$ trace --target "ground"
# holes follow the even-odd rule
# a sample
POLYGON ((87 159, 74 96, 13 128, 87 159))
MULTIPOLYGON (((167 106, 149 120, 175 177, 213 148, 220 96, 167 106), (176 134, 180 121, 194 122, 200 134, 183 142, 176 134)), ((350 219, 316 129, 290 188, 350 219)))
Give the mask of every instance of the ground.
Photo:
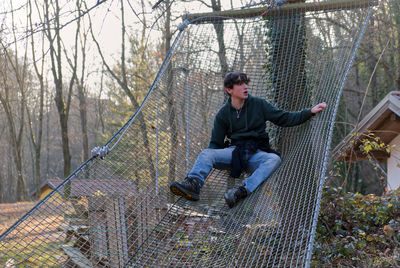
POLYGON ((36 202, 20 202, 16 203, 10 203, 0 204, 0 234, 1 234, 5 231, 15 222, 27 212, 34 206, 36 202))

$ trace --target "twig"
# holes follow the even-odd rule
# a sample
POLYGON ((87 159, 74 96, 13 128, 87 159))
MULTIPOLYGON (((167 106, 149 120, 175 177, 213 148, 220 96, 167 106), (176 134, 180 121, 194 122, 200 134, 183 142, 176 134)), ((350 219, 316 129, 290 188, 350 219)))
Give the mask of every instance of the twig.
MULTIPOLYGON (((390 42, 390 39, 389 39, 386 44, 381 53, 375 65, 372 73, 370 77, 369 82, 365 91, 363 99, 358 116, 355 128, 356 132, 358 129, 359 124, 362 110, 364 106, 367 94, 372 81, 372 79, 376 71, 378 65, 384 53, 390 42)), ((349 167, 348 173, 347 171, 346 176, 342 185, 343 185, 347 182, 348 174, 349 176, 349 171, 351 167, 352 158, 354 150, 353 146, 352 148, 351 146, 350 156, 349 167)))

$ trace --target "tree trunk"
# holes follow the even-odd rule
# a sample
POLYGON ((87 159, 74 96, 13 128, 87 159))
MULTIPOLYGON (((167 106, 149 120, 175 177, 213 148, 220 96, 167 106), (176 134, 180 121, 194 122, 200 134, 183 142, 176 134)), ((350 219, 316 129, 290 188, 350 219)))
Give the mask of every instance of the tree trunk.
MULTIPOLYGON (((28 198, 27 188, 23 172, 22 163, 22 155, 21 140, 17 138, 17 135, 14 120, 10 106, 7 99, 0 94, 0 100, 2 104, 7 118, 8 124, 9 133, 11 142, 10 143, 11 147, 12 157, 15 167, 17 174, 17 201, 24 201, 28 198)), ((6 90, 8 90, 6 86, 6 90)))
POLYGON ((5 189, 4 185, 5 179, 4 180, 3 175, 0 171, 0 203, 3 203, 4 201, 3 196, 5 195, 3 194, 5 189))
POLYGON ((77 88, 78 92, 79 104, 79 108, 81 127, 82 150, 82 161, 88 160, 89 156, 89 146, 88 142, 87 123, 87 106, 86 99, 84 91, 84 88, 82 84, 78 84, 77 88))
MULTIPOLYGON (((173 96, 174 96, 173 76, 173 72, 171 64, 169 64, 166 71, 167 99, 167 106, 169 115, 168 120, 170 128, 170 147, 169 151, 170 155, 169 158, 169 162, 168 181, 169 185, 176 180, 176 166, 177 152, 176 150, 178 142, 178 134, 176 118, 176 110, 173 96)), ((165 4, 167 8, 166 11, 165 23, 164 27, 165 31, 164 33, 165 39, 164 53, 167 54, 171 47, 171 42, 172 36, 170 22, 171 24, 171 19, 170 0, 166 0, 165 4)), ((174 197, 170 192, 168 198, 170 202, 174 202, 174 197)))
MULTIPOLYGON (((15 180, 13 172, 12 163, 11 157, 8 157, 7 160, 7 189, 6 187, 7 191, 6 196, 7 196, 6 200, 10 203, 13 203, 17 201, 16 195, 15 192, 15 180)), ((12 150, 11 145, 9 148, 8 155, 12 155, 12 150)))
MULTIPOLYGON (((267 70, 270 84, 275 91, 274 98, 275 105, 279 108, 288 111, 295 111, 300 110, 299 104, 303 105, 310 102, 310 93, 307 87, 306 72, 305 66, 306 58, 306 27, 304 14, 289 14, 287 15, 267 17, 268 45, 266 54, 268 63, 271 67, 267 70), (301 102, 297 99, 301 95, 301 102)), ((293 188, 296 186, 290 184, 283 189, 281 195, 283 199, 279 201, 283 204, 281 209, 282 217, 286 217, 286 215, 292 215, 302 208, 304 202, 298 194, 298 190, 293 188)), ((292 143, 293 145, 293 134, 290 129, 282 130, 280 127, 276 137, 277 143, 274 147, 285 156, 285 151, 290 149, 292 143)), ((292 229, 304 224, 303 219, 302 220, 288 222, 286 227, 281 230, 283 235, 291 235, 292 229)), ((304 2, 304 0, 294 0, 288 2, 304 2)), ((272 254, 281 254, 279 251, 272 254)))
MULTIPOLYGON (((48 0, 45 0, 45 20, 47 28, 46 35, 50 45, 51 69, 54 81, 55 89, 56 93, 54 98, 59 116, 60 128, 62 143, 62 149, 64 164, 63 176, 66 177, 71 173, 71 158, 69 146, 68 127, 68 107, 64 99, 63 88, 62 65, 61 40, 60 24, 59 20, 60 12, 59 4, 58 0, 54 0, 54 19, 50 19, 50 4, 48 0), (54 27, 54 36, 51 31, 54 27), (50 24, 54 22, 54 25, 50 24)), ((68 189, 66 186, 66 194, 68 197, 68 189)), ((67 98, 70 99, 70 94, 67 98)))
MULTIPOLYGON (((39 198, 40 187, 42 182, 41 173, 41 153, 42 145, 43 127, 44 105, 44 79, 43 75, 44 69, 44 61, 45 57, 44 46, 44 36, 42 37, 41 50, 41 65, 40 69, 36 58, 35 48, 35 44, 34 39, 32 34, 31 37, 31 45, 32 59, 33 65, 37 78, 39 82, 39 109, 37 129, 37 133, 34 133, 32 126, 33 123, 31 117, 31 113, 27 107, 28 124, 30 131, 30 139, 32 143, 34 150, 34 180, 36 189, 36 193, 38 193, 39 198)), ((29 0, 29 12, 28 16, 30 29, 33 31, 32 13, 32 4, 29 0)))
POLYGON ((397 72, 396 83, 397 91, 400 91, 400 58, 398 55, 400 55, 400 5, 398 2, 394 1, 392 2, 392 6, 391 8, 393 12, 393 16, 395 20, 395 26, 397 30, 398 31, 393 31, 396 37, 397 37, 397 72))
MULTIPOLYGON (((378 96, 377 81, 377 77, 376 72, 374 75, 373 73, 375 68, 376 62, 374 58, 370 57, 368 57, 367 62, 368 73, 373 74, 371 81, 370 87, 371 93, 371 101, 372 107, 375 107, 378 103, 379 101, 378 96)), ((369 51, 370 54, 375 55, 374 51, 373 36, 376 34, 374 28, 374 19, 375 18, 371 17, 369 24, 370 25, 369 32, 366 37, 368 41, 366 42, 366 46, 369 51)), ((364 109, 365 111, 369 111, 369 109, 364 109)))
MULTIPOLYGON (((25 85, 27 65, 27 51, 22 59, 18 57, 18 49, 15 45, 14 51, 10 54, 10 50, 5 47, 1 39, 0 41, 4 57, 1 59, 1 63, 2 87, 5 92, 0 92, 0 101, 4 109, 6 115, 11 142, 12 154, 15 167, 17 174, 17 201, 26 201, 29 195, 28 190, 24 176, 23 169, 22 147, 25 118, 25 108, 26 104, 25 95, 25 85), (11 80, 9 71, 14 72, 15 77, 15 81, 11 80), (13 91, 14 87, 18 89, 18 95, 13 91), (16 121, 16 115, 20 115, 19 122, 16 121), (19 112, 13 110, 13 108, 17 110, 19 109, 19 112), (17 127, 17 122, 20 125, 17 127), (22 65, 20 62, 22 60, 22 65)), ((12 16, 12 22, 14 26, 14 16, 12 16)))
MULTIPOLYGON (((287 15, 266 17, 267 37, 267 67, 266 72, 271 91, 274 96, 274 104, 279 108, 288 111, 295 111, 300 109, 298 96, 302 96, 302 103, 310 103, 310 93, 307 85, 305 65, 306 59, 306 32, 305 15, 302 13, 295 15, 287 15)), ((292 140, 286 136, 287 130, 278 129, 275 139, 276 141, 275 148, 283 154, 286 149, 291 144, 292 140)), ((293 0, 292 2, 304 2, 304 0, 293 0)))
MULTIPOLYGON (((88 160, 89 156, 89 145, 87 127, 87 108, 85 86, 84 81, 85 77, 86 65, 86 51, 87 37, 88 31, 81 33, 81 28, 80 19, 78 19, 77 22, 76 39, 75 37, 76 52, 77 50, 78 42, 78 38, 82 39, 81 40, 81 53, 82 57, 81 64, 81 75, 79 81, 76 76, 77 91, 79 102, 79 108, 81 128, 82 150, 82 161, 88 160)), ((81 7, 80 0, 76 0, 76 5, 78 12, 78 17, 81 13, 81 7)), ((75 53, 75 58, 74 63, 75 63, 72 67, 76 74, 77 62, 77 53, 75 53)))
MULTIPOLYGON (((125 52, 126 54, 125 43, 125 31, 124 8, 123 1, 121 1, 121 28, 122 32, 121 57, 121 76, 120 76, 110 68, 105 59, 99 44, 92 30, 92 25, 89 26, 92 37, 94 42, 96 46, 102 61, 108 72, 116 81, 118 84, 124 91, 131 102, 135 111, 139 109, 139 104, 128 84, 128 79, 125 61, 126 61, 125 52)), ((144 149, 146 153, 146 160, 148 164, 148 168, 150 172, 150 176, 155 183, 156 178, 156 174, 154 165, 152 159, 151 151, 149 142, 145 118, 141 111, 137 116, 136 120, 138 120, 142 137, 144 149)))
MULTIPOLYGON (((218 52, 218 56, 220 61, 221 69, 221 73, 222 77, 226 77, 225 76, 229 70, 226 57, 226 51, 224 39, 224 27, 223 22, 213 22, 213 26, 215 30, 217 35, 218 47, 219 48, 218 52)), ((220 0, 212 0, 212 8, 214 12, 218 12, 221 11, 221 5, 220 0)))

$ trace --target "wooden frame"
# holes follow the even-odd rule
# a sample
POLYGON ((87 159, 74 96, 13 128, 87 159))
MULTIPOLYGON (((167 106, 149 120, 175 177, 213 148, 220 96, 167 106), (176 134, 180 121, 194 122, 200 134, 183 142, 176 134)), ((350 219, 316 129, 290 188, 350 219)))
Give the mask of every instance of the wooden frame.
POLYGON ((216 12, 201 13, 187 14, 183 16, 183 19, 188 19, 192 23, 196 24, 196 23, 221 21, 226 19, 235 18, 249 18, 263 15, 270 16, 275 16, 294 13, 303 13, 313 11, 329 11, 349 9, 364 7, 367 7, 371 5, 376 5, 377 1, 373 0, 336 0, 334 1, 329 1, 314 3, 291 3, 270 9, 266 10, 266 7, 262 7, 246 9, 231 10, 216 12))

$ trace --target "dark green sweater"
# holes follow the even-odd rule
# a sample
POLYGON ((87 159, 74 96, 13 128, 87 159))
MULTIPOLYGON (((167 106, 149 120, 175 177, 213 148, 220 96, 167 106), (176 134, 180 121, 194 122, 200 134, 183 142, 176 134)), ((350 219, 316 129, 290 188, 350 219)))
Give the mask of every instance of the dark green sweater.
POLYGON ((308 120, 312 117, 311 109, 307 109, 297 112, 289 112, 279 109, 263 99, 249 95, 240 111, 239 118, 237 118, 238 111, 232 107, 230 97, 228 100, 215 116, 214 120, 214 124, 209 145, 208 148, 220 149, 225 147, 224 144, 225 136, 230 139, 238 140, 243 139, 269 139, 266 130, 266 121, 270 121, 275 124, 282 127, 289 127, 301 124, 308 120))

